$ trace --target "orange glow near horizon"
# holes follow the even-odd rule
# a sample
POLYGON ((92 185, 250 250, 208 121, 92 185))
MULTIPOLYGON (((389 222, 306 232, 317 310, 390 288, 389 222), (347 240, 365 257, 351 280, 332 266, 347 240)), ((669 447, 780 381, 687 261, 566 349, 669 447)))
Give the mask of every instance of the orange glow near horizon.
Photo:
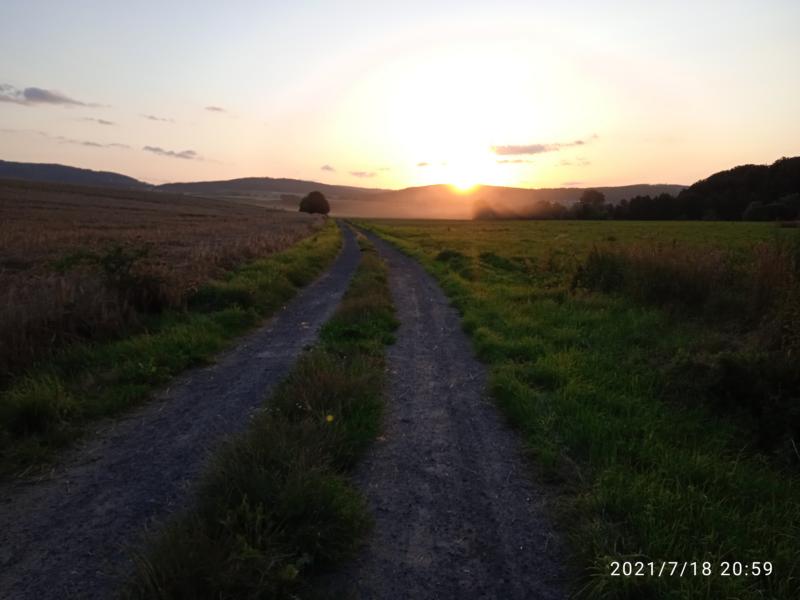
POLYGON ((471 181, 464 180, 462 181, 455 181, 450 183, 450 187, 455 191, 460 194, 466 194, 475 190, 481 184, 471 181))

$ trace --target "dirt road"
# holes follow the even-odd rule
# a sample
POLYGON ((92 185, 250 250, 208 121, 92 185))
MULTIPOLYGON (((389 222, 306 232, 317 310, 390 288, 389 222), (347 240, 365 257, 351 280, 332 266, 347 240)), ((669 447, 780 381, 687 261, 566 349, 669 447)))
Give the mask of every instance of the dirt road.
POLYGON ((316 340, 319 327, 332 315, 358 263, 360 253, 351 230, 345 229, 343 250, 329 271, 305 289, 264 327, 248 336, 210 367, 188 373, 156 400, 123 419, 101 426, 86 445, 72 453, 47 479, 0 486, 0 597, 10 599, 109 598, 129 569, 128 545, 137 540, 145 525, 191 503, 190 486, 202 470, 208 456, 224 437, 245 429, 251 413, 286 374, 304 348, 316 340))
POLYGON ((531 482, 515 434, 507 428, 485 395, 486 377, 484 367, 475 359, 459 317, 433 279, 419 265, 384 242, 372 238, 389 264, 391 289, 401 325, 387 358, 390 371, 385 432, 356 472, 356 481, 365 493, 377 524, 370 540, 358 559, 330 581, 330 597, 374 599, 552 599, 565 597, 560 546, 545 509, 546 494, 531 482))

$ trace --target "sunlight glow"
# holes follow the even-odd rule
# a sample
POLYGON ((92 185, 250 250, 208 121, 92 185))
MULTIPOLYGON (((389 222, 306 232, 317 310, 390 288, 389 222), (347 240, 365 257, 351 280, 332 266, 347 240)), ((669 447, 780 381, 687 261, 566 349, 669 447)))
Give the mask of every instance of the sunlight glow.
POLYGON ((471 180, 460 180, 458 181, 454 181, 450 183, 451 188, 455 191, 461 194, 465 194, 470 192, 474 190, 479 184, 471 180))

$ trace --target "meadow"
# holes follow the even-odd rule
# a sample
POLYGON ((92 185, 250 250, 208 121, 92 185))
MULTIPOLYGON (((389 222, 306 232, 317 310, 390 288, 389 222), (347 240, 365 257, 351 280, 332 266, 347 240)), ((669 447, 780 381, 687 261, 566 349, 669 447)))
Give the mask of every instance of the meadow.
POLYGON ((435 275, 461 314, 479 356, 490 368, 492 395, 509 420, 521 433, 538 476, 553 482, 559 493, 554 510, 569 538, 577 576, 574 591, 584 598, 796 598, 800 592, 800 494, 797 402, 800 386, 795 367, 800 311, 800 243, 797 230, 764 224, 685 222, 483 222, 371 221, 364 224, 422 262, 435 275), (665 561, 709 562, 708 576, 614 576, 613 560, 660 564, 665 561), (724 563, 771 564, 771 572, 735 576, 724 563))
POLYGON ((272 313, 328 265, 340 248, 338 227, 317 217, 195 197, 161 193, 96 189, 62 185, 4 182, 0 184, 0 436, 0 473, 16 472, 41 463, 82 432, 87 422, 122 411, 147 398, 151 391, 185 369, 207 361, 234 338, 272 313))

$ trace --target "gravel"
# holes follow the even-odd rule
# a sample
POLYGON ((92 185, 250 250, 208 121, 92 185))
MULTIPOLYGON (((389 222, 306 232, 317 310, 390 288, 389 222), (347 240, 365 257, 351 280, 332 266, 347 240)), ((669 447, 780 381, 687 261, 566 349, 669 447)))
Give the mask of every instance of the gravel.
POLYGON ((323 584, 329 597, 376 599, 565 599, 563 546, 548 514, 548 491, 533 480, 515 433, 508 428, 486 394, 486 369, 476 359, 456 311, 449 304, 441 289, 420 265, 381 240, 370 236, 389 264, 391 289, 401 325, 395 343, 388 351, 389 378, 384 432, 353 476, 367 497, 376 527, 359 557, 323 584))

